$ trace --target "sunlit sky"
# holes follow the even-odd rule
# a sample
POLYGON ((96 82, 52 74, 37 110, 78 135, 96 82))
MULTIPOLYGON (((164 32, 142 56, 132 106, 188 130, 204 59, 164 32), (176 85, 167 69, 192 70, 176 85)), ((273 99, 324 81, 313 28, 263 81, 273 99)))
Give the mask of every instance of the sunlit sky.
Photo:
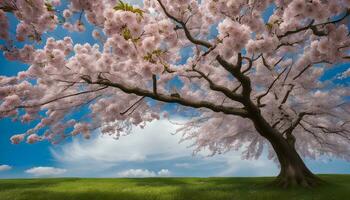
MULTIPOLYGON (((22 133, 32 127, 34 123, 28 124, 23 124, 3 118, 0 122, 0 178, 41 177, 133 177, 156 176, 198 176, 202 177, 217 176, 270 176, 277 175, 278 171, 277 164, 267 159, 266 154, 257 160, 241 160, 239 152, 230 152, 210 157, 208 152, 201 152, 193 156, 193 149, 190 142, 179 143, 181 136, 173 134, 178 126, 166 120, 154 121, 144 129, 134 128, 132 134, 116 140, 111 137, 101 136, 97 131, 89 141, 78 137, 69 139, 55 146, 45 141, 33 144, 22 143, 18 145, 11 145, 9 138, 14 134, 22 133)), ((316 173, 350 173, 350 163, 342 160, 321 157, 316 161, 306 160, 307 165, 316 173)), ((60 28, 53 32, 44 34, 43 41, 48 37, 59 39, 69 35, 75 43, 96 43, 90 34, 94 27, 88 26, 85 33, 68 32, 60 28)), ((25 70, 28 66, 18 62, 8 62, 0 52, 0 75, 10 76, 15 75, 20 71, 25 70)), ((349 68, 349 63, 334 67, 323 76, 321 80, 326 80, 349 68)), ((15 34, 17 22, 13 16, 9 16, 11 20, 11 34, 15 34)), ((267 20, 274 8, 270 6, 263 15, 267 20)), ((337 82, 337 84, 350 84, 349 78, 337 82)), ((183 122, 185 118, 178 115, 173 121, 183 122)), ((182 60, 186 60, 190 52, 184 51, 182 60)), ((133 3, 142 4, 142 1, 133 0, 133 3)), ((45 44, 35 44, 39 47, 45 44)), ((25 43, 15 44, 20 46, 25 43)))

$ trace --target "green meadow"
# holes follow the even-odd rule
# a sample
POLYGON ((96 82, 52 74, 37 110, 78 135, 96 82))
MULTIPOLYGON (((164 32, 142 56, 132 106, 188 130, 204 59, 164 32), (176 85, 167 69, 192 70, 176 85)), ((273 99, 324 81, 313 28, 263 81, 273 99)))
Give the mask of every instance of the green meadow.
POLYGON ((350 199, 350 175, 319 175, 326 183, 319 187, 311 189, 296 188, 282 189, 274 187, 269 184, 274 178, 269 177, 260 178, 137 178, 133 179, 123 178, 113 178, 107 179, 95 178, 66 178, 44 179, 4 179, 0 180, 0 200, 104 200, 208 200, 266 200, 270 199, 277 200, 343 200, 350 199))

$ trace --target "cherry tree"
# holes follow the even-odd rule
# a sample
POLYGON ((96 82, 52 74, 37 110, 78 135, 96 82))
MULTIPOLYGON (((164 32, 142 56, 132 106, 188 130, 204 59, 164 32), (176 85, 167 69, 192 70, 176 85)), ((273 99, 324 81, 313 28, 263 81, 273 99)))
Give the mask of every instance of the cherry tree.
POLYGON ((87 139, 94 130, 117 137, 127 134, 133 126, 145 127, 150 121, 168 117, 172 112, 167 113, 163 106, 170 104, 177 105, 179 114, 188 111, 193 115, 178 131, 183 134, 183 138, 194 141, 195 151, 208 149, 214 154, 243 149, 243 159, 258 158, 266 148, 269 158, 277 161, 281 168, 275 184, 285 187, 293 185, 314 186, 321 182, 306 166, 301 157, 314 159, 320 156, 329 156, 350 160, 350 118, 349 89, 343 84, 336 84, 335 79, 349 80, 349 69, 327 80, 320 81, 326 70, 334 68, 337 64, 350 62, 350 45, 349 30, 350 0, 344 0, 144 0, 142 8, 122 1, 108 0, 72 0, 64 4, 57 0, 2 0, 0 4, 0 28, 1 49, 8 60, 17 60, 29 65, 28 69, 13 77, 0 76, 0 118, 12 118, 26 123, 37 122, 35 126, 26 132, 11 137, 12 143, 17 144, 24 140, 30 143, 47 140, 55 144, 67 138, 81 134, 87 139), (77 44, 68 36, 72 31, 85 32, 86 26, 92 26, 95 30, 91 33, 95 40, 95 44, 77 44), (59 27, 63 27, 68 34, 60 39, 45 36, 59 27), (90 109, 84 118, 72 119, 71 114, 80 111, 83 106, 90 109), (16 31, 10 30, 9 16, 14 16, 18 19, 16 31), (275 7, 267 22, 265 10, 275 7), (46 44, 43 48, 38 48, 36 43, 46 44), (190 53, 189 57, 184 56, 184 50, 190 53))

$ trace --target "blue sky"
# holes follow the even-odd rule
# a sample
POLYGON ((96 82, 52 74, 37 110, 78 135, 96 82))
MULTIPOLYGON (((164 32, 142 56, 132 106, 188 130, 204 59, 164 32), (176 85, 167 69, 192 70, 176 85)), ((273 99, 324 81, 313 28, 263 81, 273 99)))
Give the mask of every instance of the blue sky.
MULTIPOLYGON (((3 118, 0 122, 0 178, 41 177, 41 176, 98 177, 141 176, 199 176, 203 177, 214 176, 272 176, 278 173, 277 165, 272 161, 268 160, 265 153, 259 160, 240 160, 240 152, 230 152, 212 157, 208 157, 209 152, 202 152, 194 156, 192 154, 191 142, 179 143, 180 135, 172 135, 177 126, 165 120, 153 122, 144 129, 135 128, 132 134, 117 140, 106 136, 102 137, 97 132, 89 141, 79 138, 69 139, 57 145, 52 145, 46 141, 32 145, 25 143, 17 145, 11 145, 9 138, 14 134, 22 133, 33 126, 33 124, 23 124, 3 118)), ((350 173, 350 163, 342 160, 327 158, 322 158, 316 161, 306 160, 308 166, 316 173, 350 173)), ((68 33, 75 43, 95 43, 91 35, 92 27, 87 25, 87 33, 69 33, 61 28, 52 33, 45 34, 43 40, 47 37, 63 38, 68 33)), ((24 64, 17 62, 8 62, 0 52, 0 75, 12 76, 29 67, 24 64)), ((329 80, 340 72, 349 68, 349 63, 334 67, 325 73, 321 80, 329 80)), ((265 12, 264 17, 266 21, 275 7, 271 6, 265 12)), ((11 31, 13 35, 16 25, 16 21, 11 15, 11 31)), ((338 84, 349 84, 349 79, 335 81, 338 84)), ((183 60, 191 53, 185 50, 183 60)), ((45 44, 35 44, 40 47, 45 44)))

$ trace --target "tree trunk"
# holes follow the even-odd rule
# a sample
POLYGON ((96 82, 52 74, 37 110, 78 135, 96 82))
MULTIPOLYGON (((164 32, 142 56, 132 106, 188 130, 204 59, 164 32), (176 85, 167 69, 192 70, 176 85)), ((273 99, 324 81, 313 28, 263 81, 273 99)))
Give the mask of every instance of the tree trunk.
POLYGON ((323 182, 309 170, 297 152, 295 148, 295 138, 292 133, 288 134, 286 138, 278 131, 271 126, 262 116, 257 108, 248 104, 247 108, 248 107, 251 114, 250 117, 252 120, 256 129, 260 134, 262 136, 268 140, 272 146, 276 154, 280 164, 280 172, 275 181, 274 180, 274 184, 284 188, 293 186, 312 187, 319 185, 323 182))
POLYGON ((269 140, 273 147, 277 155, 280 165, 280 172, 276 179, 273 183, 284 188, 293 186, 312 187, 319 185, 323 182, 309 170, 297 152, 294 145, 294 141, 290 142, 289 138, 286 139, 282 137, 276 141, 274 139, 273 141, 269 140))

